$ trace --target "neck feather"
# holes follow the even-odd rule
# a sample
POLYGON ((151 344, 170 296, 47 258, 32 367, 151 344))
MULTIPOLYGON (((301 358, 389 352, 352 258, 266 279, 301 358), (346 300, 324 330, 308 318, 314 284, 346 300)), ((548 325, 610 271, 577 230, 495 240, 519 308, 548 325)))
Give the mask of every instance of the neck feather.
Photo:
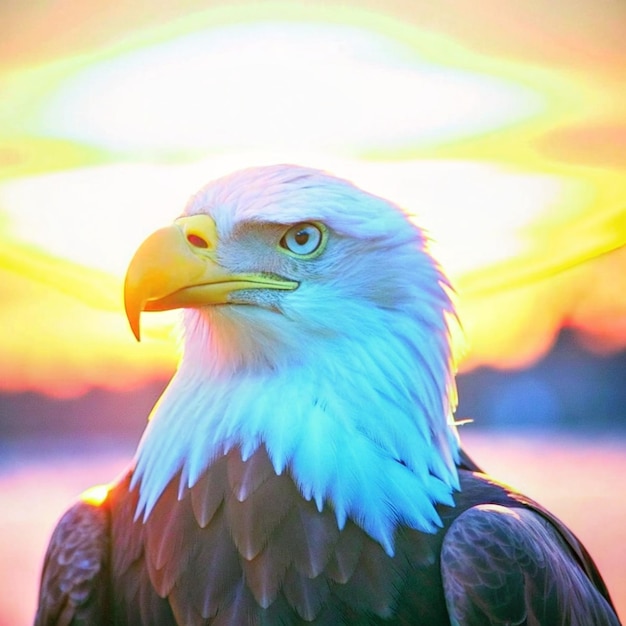
POLYGON ((155 407, 137 453, 133 487, 140 486, 138 514, 147 517, 170 480, 180 471, 180 491, 193 486, 212 462, 237 446, 244 461, 264 444, 276 473, 289 472, 304 498, 314 501, 319 510, 331 506, 340 529, 350 518, 393 555, 394 531, 400 524, 426 532, 435 532, 441 523, 435 507, 439 504, 453 505, 452 491, 459 487, 456 470, 458 442, 451 415, 455 398, 446 322, 425 322, 417 333, 414 321, 380 312, 371 329, 360 327, 358 335, 320 341, 320 348, 307 350, 307 357, 287 364, 272 361, 271 366, 235 367, 231 360, 229 367, 200 366, 192 349, 186 352, 176 375, 155 407))

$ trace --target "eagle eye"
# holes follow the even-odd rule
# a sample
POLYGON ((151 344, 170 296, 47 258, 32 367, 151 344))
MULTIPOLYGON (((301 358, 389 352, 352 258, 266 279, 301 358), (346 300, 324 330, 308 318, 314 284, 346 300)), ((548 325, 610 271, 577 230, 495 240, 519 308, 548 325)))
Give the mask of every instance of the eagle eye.
POLYGON ((305 222, 297 224, 288 229, 280 241, 280 246, 293 255, 303 258, 313 258, 321 254, 325 246, 326 240, 326 229, 322 224, 305 222))

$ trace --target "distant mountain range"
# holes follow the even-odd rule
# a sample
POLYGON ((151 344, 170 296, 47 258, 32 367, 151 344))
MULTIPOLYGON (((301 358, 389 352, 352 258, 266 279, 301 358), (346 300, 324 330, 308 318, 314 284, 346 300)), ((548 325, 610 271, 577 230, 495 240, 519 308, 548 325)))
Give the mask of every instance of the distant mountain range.
MULTIPOLYGON (((525 370, 503 371, 484 367, 458 377, 460 403, 456 415, 459 420, 472 418, 476 427, 529 428, 581 427, 601 431, 626 430, 626 351, 607 356, 594 355, 583 348, 570 331, 563 331, 552 350, 537 364, 525 370)), ((0 394, 0 439, 87 435, 138 440, 145 426, 148 414, 166 385, 165 379, 129 392, 113 392, 101 389, 95 389, 78 398, 58 400, 36 393, 0 394)))

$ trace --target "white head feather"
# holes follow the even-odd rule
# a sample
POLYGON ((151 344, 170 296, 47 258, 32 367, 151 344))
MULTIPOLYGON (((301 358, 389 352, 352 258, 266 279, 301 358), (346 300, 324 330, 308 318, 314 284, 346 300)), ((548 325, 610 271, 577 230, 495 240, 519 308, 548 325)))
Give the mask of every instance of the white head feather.
POLYGON ((399 523, 430 533, 441 523, 434 504, 452 504, 451 491, 458 487, 456 468, 458 442, 452 416, 456 398, 448 321, 455 315, 446 279, 428 251, 425 236, 396 205, 322 172, 295 166, 284 165, 243 170, 205 186, 189 201, 185 215, 206 213, 214 218, 219 236, 218 258, 223 266, 237 272, 271 272, 301 283, 295 291, 265 293, 257 291, 239 292, 233 304, 185 310, 183 352, 178 371, 155 408, 137 454, 134 484, 140 484, 139 514, 148 515, 168 482, 181 471, 181 489, 194 484, 212 460, 237 445, 247 459, 261 443, 266 447, 277 473, 290 472, 306 499, 314 499, 319 509, 331 505, 341 527, 350 517, 392 554, 394 532, 399 523), (301 260, 280 252, 276 244, 290 224, 315 221, 328 227, 327 247, 318 258, 301 260))

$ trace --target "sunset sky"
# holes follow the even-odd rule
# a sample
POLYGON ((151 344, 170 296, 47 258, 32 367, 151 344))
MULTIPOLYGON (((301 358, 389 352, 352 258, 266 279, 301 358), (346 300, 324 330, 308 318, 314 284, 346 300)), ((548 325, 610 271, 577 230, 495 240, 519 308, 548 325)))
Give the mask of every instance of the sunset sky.
POLYGON ((431 232, 434 250, 456 283, 466 345, 459 366, 466 371, 479 365, 521 368, 546 353, 562 325, 576 328, 587 346, 602 353, 626 348, 626 3, 613 0, 439 0, 351 0, 338 3, 294 2, 216 2, 194 0, 146 5, 138 0, 0 4, 0 333, 0 391, 36 390, 55 396, 76 396, 95 386, 122 390, 173 370, 177 350, 171 331, 176 314, 146 314, 143 343, 137 345, 123 315, 121 284, 131 253, 149 232, 177 217, 187 199, 202 183, 236 168, 272 162, 294 162, 321 167, 400 204, 431 232))

